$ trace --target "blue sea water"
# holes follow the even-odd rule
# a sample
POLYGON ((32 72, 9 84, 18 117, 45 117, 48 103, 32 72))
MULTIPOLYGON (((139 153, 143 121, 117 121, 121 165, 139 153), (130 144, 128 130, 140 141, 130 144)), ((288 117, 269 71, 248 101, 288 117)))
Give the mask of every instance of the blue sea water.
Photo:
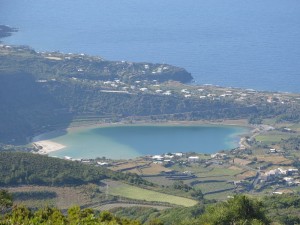
POLYGON ((216 85, 249 88, 260 90, 299 92, 300 76, 300 0, 150 0, 91 0, 87 1, 81 0, 46 1, 32 0, 0 0, 0 24, 7 24, 19 28, 19 32, 11 37, 5 39, 5 43, 30 45, 39 51, 55 51, 83 53, 98 55, 111 60, 122 60, 167 63, 183 67, 193 74, 196 83, 203 84, 208 83, 216 85))

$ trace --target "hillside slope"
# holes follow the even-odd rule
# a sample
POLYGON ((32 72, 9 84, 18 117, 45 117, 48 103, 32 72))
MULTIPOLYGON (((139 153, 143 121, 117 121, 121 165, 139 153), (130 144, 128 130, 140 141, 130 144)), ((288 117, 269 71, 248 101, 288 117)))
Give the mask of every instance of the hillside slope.
POLYGON ((68 185, 74 186, 89 183, 94 183, 99 184, 104 179, 109 178, 115 180, 122 180, 134 184, 144 184, 149 185, 150 183, 144 180, 135 174, 126 174, 119 172, 115 172, 105 168, 87 165, 77 162, 68 161, 61 159, 44 156, 36 154, 16 152, 0 152, 0 186, 17 185, 25 185, 29 184, 36 185, 49 185, 53 186, 68 185))
POLYGON ((192 76, 184 69, 164 64, 120 62, 107 61, 99 57, 87 56, 82 54, 38 53, 28 47, 18 46, 9 46, 1 45, 0 50, 0 143, 13 144, 24 144, 29 142, 31 137, 39 133, 68 127, 73 120, 97 120, 101 119, 106 122, 117 121, 125 118, 129 120, 143 117, 149 120, 186 120, 238 118, 261 117, 275 117, 281 115, 288 119, 300 119, 298 95, 277 97, 271 105, 267 100, 276 94, 212 87, 202 87, 183 84, 192 80, 192 76))

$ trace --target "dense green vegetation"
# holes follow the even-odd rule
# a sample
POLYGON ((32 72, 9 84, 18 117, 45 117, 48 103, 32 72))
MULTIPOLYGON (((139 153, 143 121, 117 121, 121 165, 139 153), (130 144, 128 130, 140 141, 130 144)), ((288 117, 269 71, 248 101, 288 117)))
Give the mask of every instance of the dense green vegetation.
POLYGON ((94 211, 90 209, 81 209, 76 206, 68 209, 68 215, 64 214, 58 209, 48 207, 41 209, 31 210, 23 206, 12 206, 12 196, 6 191, 0 189, 0 204, 1 208, 0 217, 0 224, 122 224, 173 225, 173 224, 188 225, 204 224, 211 225, 245 224, 254 225, 279 224, 290 225, 299 224, 300 220, 300 197, 295 195, 281 195, 264 197, 261 201, 241 195, 237 195, 230 199, 224 202, 214 203, 210 203, 205 205, 199 204, 192 207, 181 207, 168 209, 160 211, 156 209, 135 207, 127 208, 116 208, 110 213, 104 211, 100 213, 94 211))
POLYGON ((0 72, 0 137, 1 141, 14 143, 14 139, 23 143, 26 143, 26 138, 37 132, 45 131, 56 126, 67 126, 71 120, 71 115, 67 112, 62 110, 63 104, 59 102, 44 89, 35 82, 33 77, 27 74, 23 73, 5 74, 0 72))
POLYGON ((285 150, 290 149, 299 150, 300 148, 300 136, 294 136, 296 137, 291 137, 287 139, 282 140, 281 143, 283 149, 285 150))
POLYGON ((275 195, 277 196, 265 197, 263 200, 264 204, 266 207, 268 214, 268 215, 273 221, 277 221, 281 224, 292 225, 296 224, 300 224, 300 196, 298 195, 275 195))
POLYGON ((239 225, 249 224, 254 225, 254 224, 259 225, 269 224, 271 222, 267 218, 263 209, 262 202, 250 199, 245 196, 235 196, 234 198, 230 199, 226 202, 219 203, 215 205, 208 207, 203 215, 199 219, 201 224, 222 225, 234 224, 239 225))
POLYGON ((115 172, 105 168, 87 165, 77 162, 73 162, 55 158, 28 153, 12 152, 0 152, 0 185, 4 186, 7 185, 33 184, 40 185, 78 185, 88 183, 95 183, 99 184, 103 179, 108 178, 116 180, 122 180, 133 184, 140 185, 138 184, 152 185, 152 184, 140 178, 138 175, 134 174, 115 172))
POLYGON ((17 192, 13 193, 13 199, 21 201, 29 199, 34 200, 44 200, 53 198, 57 197, 57 193, 52 191, 32 191, 28 192, 17 192))
POLYGON ((0 190, 0 213, 1 213, 8 209, 12 206, 13 202, 12 199, 12 195, 10 195, 7 191, 3 190, 0 190))
POLYGON ((137 207, 125 208, 117 208, 112 210, 112 211, 115 215, 119 217, 123 217, 137 220, 141 222, 142 224, 146 224, 156 219, 157 222, 161 222, 161 224, 169 225, 174 224, 179 224, 184 221, 191 221, 199 217, 204 211, 204 206, 203 204, 199 204, 192 207, 182 207, 163 210, 161 211, 156 209, 148 208, 137 207))
POLYGON ((70 225, 80 224, 99 225, 139 225, 139 222, 127 219, 123 219, 116 217, 109 212, 105 212, 97 213, 90 209, 85 209, 81 210, 80 208, 75 206, 68 209, 68 214, 64 215, 62 212, 57 209, 49 207, 33 211, 23 206, 15 206, 11 212, 3 216, 2 219, 0 216, 0 225, 15 225, 19 224, 26 225, 53 224, 70 225))
POLYGON ((139 220, 143 223, 148 223, 151 219, 156 218, 166 225, 177 224, 225 224, 223 225, 232 224, 279 224, 290 225, 299 224, 300 220, 300 197, 297 195, 282 195, 266 196, 260 201, 239 195, 227 201, 214 204, 210 203, 205 205, 201 204, 187 208, 176 208, 160 211, 155 209, 141 208, 136 207, 123 209, 119 208, 115 209, 112 211, 115 215, 139 220))
MULTIPOLYGON (((194 207, 185 209, 181 208, 166 210, 161 214, 154 210, 148 212, 143 209, 135 209, 135 211, 126 211, 130 216, 138 214, 144 214, 140 221, 125 218, 118 217, 108 212, 95 213, 93 210, 89 209, 82 210, 77 206, 68 209, 68 214, 65 216, 57 209, 47 207, 36 211, 32 211, 24 206, 15 206, 7 213, 0 218, 0 223, 3 224, 129 224, 150 224, 155 225, 162 224, 213 224, 269 224, 269 221, 266 217, 261 203, 255 200, 250 199, 245 196, 236 196, 232 199, 231 199, 226 202, 210 206, 204 211, 202 206, 199 205, 194 207), (166 223, 162 222, 166 219, 166 223)), ((10 199, 9 194, 5 191, 1 191, 5 194, 0 197, 0 202, 10 199)), ((10 204, 7 209, 12 206, 10 204)))

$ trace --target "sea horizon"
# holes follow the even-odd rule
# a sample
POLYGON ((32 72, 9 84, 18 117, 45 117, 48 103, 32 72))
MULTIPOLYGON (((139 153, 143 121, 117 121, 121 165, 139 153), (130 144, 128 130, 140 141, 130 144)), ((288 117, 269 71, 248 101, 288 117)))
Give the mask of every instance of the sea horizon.
POLYGON ((226 4, 220 0, 206 1, 188 0, 184 2, 167 0, 162 2, 157 0, 151 2, 145 1, 130 0, 125 4, 118 0, 100 2, 93 0, 87 4, 81 0, 75 3, 69 0, 61 2, 50 2, 44 3, 34 0, 19 2, 14 0, 4 2, 0 9, 0 22, 18 28, 18 32, 3 40, 6 44, 27 45, 38 51, 58 51, 68 53, 81 53, 100 56, 108 60, 159 63, 165 63, 184 68, 194 76, 195 84, 210 84, 218 86, 271 91, 299 93, 300 73, 300 29, 298 29, 300 2, 295 0, 287 2, 269 0, 262 2, 258 0, 250 1, 229 0, 226 4))

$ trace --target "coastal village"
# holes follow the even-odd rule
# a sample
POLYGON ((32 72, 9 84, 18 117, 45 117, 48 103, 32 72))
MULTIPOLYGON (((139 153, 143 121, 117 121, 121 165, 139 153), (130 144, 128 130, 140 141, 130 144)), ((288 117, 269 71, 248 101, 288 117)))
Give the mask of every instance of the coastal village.
MULTIPOLYGON (((83 74, 95 73, 95 68, 91 68, 90 63, 105 62, 103 58, 90 56, 83 54, 75 54, 71 53, 65 54, 57 52, 37 52, 37 54, 50 62, 76 62, 76 67, 70 69, 70 76, 61 76, 56 78, 42 79, 38 79, 35 81, 41 85, 46 85, 50 82, 56 82, 60 79, 64 79, 73 83, 83 83, 88 86, 98 87, 101 92, 107 93, 124 94, 148 94, 168 96, 174 96, 182 98, 188 98, 206 101, 217 101, 234 102, 248 105, 250 107, 258 102, 268 104, 282 104, 288 107, 294 104, 300 103, 300 98, 297 94, 277 92, 272 92, 258 91, 251 89, 245 89, 230 87, 222 87, 210 84, 198 85, 183 84, 176 81, 163 82, 157 79, 150 80, 148 79, 138 79, 144 76, 164 77, 164 74, 171 74, 178 69, 166 64, 154 64, 140 63, 136 64, 125 61, 116 62, 102 66, 101 68, 97 68, 97 73, 107 75, 108 79, 103 78, 96 80, 86 78, 83 74), (108 75, 116 73, 117 77, 113 79, 108 75), (132 75, 130 78, 125 75, 129 70, 132 75), (117 66, 119 71, 114 71, 117 66)), ((1 54, 26 54, 29 50, 25 47, 23 48, 1 44, 0 47, 1 54)))
MULTIPOLYGON (((200 121, 201 123, 218 124, 232 124, 251 127, 251 131, 249 135, 242 137, 238 148, 213 154, 190 153, 188 149, 184 149, 180 152, 140 157, 136 159, 128 160, 92 159, 76 159, 66 156, 65 160, 76 160, 82 163, 104 166, 116 171, 136 173, 154 183, 165 186, 171 185, 177 180, 182 180, 187 184, 199 189, 209 198, 216 199, 242 192, 250 192, 254 194, 278 194, 288 192, 298 192, 300 182, 298 169, 294 166, 300 154, 293 146, 283 150, 283 141, 292 138, 298 138, 300 130, 299 124, 289 123, 278 123, 271 118, 259 121, 258 125, 249 125, 249 121, 238 119, 231 121, 226 120, 200 121)), ((230 87, 221 87, 209 84, 203 85, 183 84, 179 80, 165 81, 156 79, 156 77, 163 78, 181 69, 164 64, 133 63, 125 61, 108 63, 99 57, 94 57, 81 54, 50 52, 33 52, 38 57, 42 57, 45 63, 70 62, 77 66, 68 68, 68 75, 45 78, 36 78, 35 83, 42 87, 60 81, 82 85, 95 88, 100 92, 118 95, 143 95, 168 96, 180 99, 188 99, 212 103, 233 103, 242 105, 250 108, 258 104, 266 106, 278 106, 290 108, 300 103, 300 95, 289 93, 258 91, 251 89, 245 89, 230 87), (100 63, 97 72, 104 75, 99 79, 88 79, 84 74, 93 74, 95 69, 93 63, 100 63), (114 78, 110 74, 118 74, 114 78), (111 71, 117 67, 118 71, 111 71), (132 76, 128 77, 128 70, 132 76), (144 75, 149 77, 143 80, 144 75)), ((43 154, 64 148, 64 146, 43 141, 35 141, 35 152, 43 154)), ((30 49, 5 45, 0 45, 1 54, 14 54, 19 55, 28 54, 30 49)), ((138 122, 152 122, 150 116, 117 120, 115 124, 125 124, 138 122)), ((82 121, 75 118, 71 126, 82 126, 82 121)), ((85 117, 83 125, 96 124, 92 117, 90 122, 85 117)), ((113 121, 104 119, 97 121, 99 125, 113 121)), ((156 119, 155 123, 167 123, 165 119, 156 119)))

